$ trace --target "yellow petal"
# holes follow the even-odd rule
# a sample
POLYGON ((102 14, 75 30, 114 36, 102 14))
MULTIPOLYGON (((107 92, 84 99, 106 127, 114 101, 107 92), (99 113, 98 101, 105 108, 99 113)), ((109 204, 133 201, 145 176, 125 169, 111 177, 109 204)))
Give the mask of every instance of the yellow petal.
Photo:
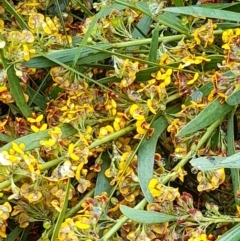
POLYGON ((85 230, 90 228, 90 225, 85 223, 80 222, 82 221, 78 221, 74 223, 76 224, 75 225, 80 229, 84 229, 85 230))

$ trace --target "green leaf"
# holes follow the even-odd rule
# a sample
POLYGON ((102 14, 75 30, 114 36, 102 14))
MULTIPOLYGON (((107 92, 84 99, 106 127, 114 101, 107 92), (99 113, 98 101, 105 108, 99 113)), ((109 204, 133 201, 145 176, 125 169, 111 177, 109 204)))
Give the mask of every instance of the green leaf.
POLYGON ((11 234, 8 234, 6 239, 4 240, 7 241, 13 241, 17 240, 17 238, 24 229, 19 227, 18 225, 17 227, 13 229, 10 233, 11 234))
MULTIPOLYGON (((95 15, 84 5, 88 5, 86 4, 88 3, 80 0, 75 0, 79 7, 80 7, 81 11, 82 11, 88 16, 90 16, 88 17, 95 15)), ((92 5, 93 1, 92 0, 89 1, 92 5)))
POLYGON ((168 215, 168 214, 150 211, 139 210, 128 207, 124 205, 120 205, 120 209, 122 213, 130 219, 140 223, 151 224, 155 224, 162 223, 166 222, 173 221, 177 220, 177 217, 172 215, 168 215))
POLYGON ((240 26, 240 24, 238 23, 224 22, 222 23, 217 23, 217 28, 220 29, 224 30, 227 29, 236 28, 240 26))
POLYGON ((235 154, 228 157, 223 157, 213 156, 196 158, 191 160, 190 162, 192 166, 197 168, 197 169, 205 171, 210 170, 212 170, 220 168, 240 168, 240 164, 239 160, 240 156, 240 152, 235 154))
POLYGON ((6 59, 5 59, 2 51, 1 49, 0 54, 1 59, 5 70, 6 70, 8 82, 10 87, 10 92, 12 96, 15 101, 17 106, 21 112, 25 117, 30 117, 31 115, 31 111, 26 102, 23 93, 23 91, 20 84, 20 80, 16 75, 14 67, 14 65, 10 65, 6 59))
POLYGON ((225 233, 222 235, 221 236, 221 237, 216 240, 219 241, 239 241, 240 231, 240 224, 237 225, 229 230, 225 233))
MULTIPOLYGON (((230 156, 235 154, 235 150, 234 135, 234 120, 235 108, 234 110, 230 112, 228 116, 227 135, 227 145, 228 155, 230 156)), ((231 168, 230 170, 231 172, 231 176, 233 187, 234 196, 235 202, 236 205, 240 205, 240 201, 236 194, 240 186, 239 169, 235 168, 231 168)))
MULTIPOLYGON (((36 68, 45 68, 54 66, 58 66, 55 62, 50 60, 51 59, 55 59, 61 62, 62 63, 67 63, 72 62, 78 48, 72 48, 70 49, 66 49, 54 50, 50 51, 45 55, 49 58, 42 57, 44 56, 37 56, 31 59, 27 62, 24 62, 23 65, 27 67, 36 68)), ((80 60, 86 58, 84 57, 90 56, 94 58, 94 55, 100 51, 96 50, 85 47, 84 46, 79 57, 80 60)), ((100 49, 108 49, 112 47, 112 45, 110 44, 99 44, 94 47, 96 47, 100 49)))
MULTIPOLYGON (((197 91, 202 93, 202 97, 204 97, 208 95, 211 91, 213 89, 213 85, 212 82, 209 82, 207 83, 197 90, 197 91)), ((185 104, 185 105, 189 105, 191 103, 189 102, 193 100, 196 101, 193 98, 195 92, 193 92, 190 97, 186 99, 185 104)))
POLYGON ((58 0, 58 2, 53 1, 52 4, 50 4, 47 8, 47 13, 51 15, 58 15, 59 13, 59 9, 61 12, 65 11, 65 10, 69 3, 69 0, 58 0))
POLYGON ((148 188, 148 184, 152 177, 153 177, 154 155, 156 151, 156 145, 159 137, 162 133, 167 127, 168 123, 165 118, 161 116, 161 117, 154 121, 152 125, 154 129, 154 131, 153 136, 149 139, 144 139, 138 151, 138 156, 139 160, 138 165, 138 174, 140 186, 144 196, 150 204, 153 200, 153 198, 148 188))
POLYGON ((58 236, 59 231, 62 223, 64 219, 68 204, 69 194, 71 184, 71 180, 72 179, 68 178, 68 181, 66 189, 64 201, 61 211, 59 215, 56 223, 54 227, 53 233, 51 239, 51 241, 56 241, 58 236))
POLYGON ((182 136, 191 134, 203 129, 207 127, 217 120, 221 118, 222 118, 234 108, 225 103, 223 104, 220 103, 219 99, 216 99, 208 105, 205 109, 192 120, 180 130, 177 134, 177 136, 182 136))
POLYGON ((149 60, 151 62, 157 63, 155 62, 157 62, 158 48, 158 44, 159 30, 159 26, 157 25, 153 31, 152 36, 152 40, 150 45, 149 60))
POLYGON ((97 178, 96 185, 95 189, 94 196, 101 195, 102 195, 102 192, 107 192, 109 196, 111 190, 111 186, 109 180, 105 175, 105 171, 109 168, 111 161, 111 160, 108 153, 106 152, 104 152, 101 156, 100 158, 102 159, 101 171, 98 173, 97 178))
POLYGON ((224 56, 222 55, 208 55, 208 59, 209 58, 212 60, 210 61, 205 63, 203 67, 205 71, 216 69, 218 69, 218 64, 222 62, 224 60, 224 56))
POLYGON ((31 235, 29 235, 35 223, 29 223, 29 224, 23 231, 21 235, 20 241, 31 241, 29 236, 31 235))
POLYGON ((95 63, 97 62, 111 57, 111 54, 109 53, 104 53, 100 52, 98 53, 92 54, 87 56, 83 58, 81 58, 78 60, 77 65, 82 65, 86 64, 95 63))
POLYGON ((226 103, 231 106, 235 106, 239 104, 240 102, 240 90, 238 90, 240 89, 236 90, 229 96, 228 97, 226 100, 226 103))
POLYGON ((10 142, 14 140, 13 138, 6 135, 2 133, 0 133, 0 141, 6 143, 10 142))
POLYGON ((147 36, 150 26, 153 20, 148 16, 146 15, 144 15, 139 22, 138 21, 137 27, 135 27, 132 33, 132 37, 135 39, 142 38, 146 36, 147 36))
POLYGON ((238 2, 233 3, 233 2, 228 4, 226 3, 225 2, 226 6, 221 8, 222 9, 233 12, 238 12, 239 14, 240 10, 240 3, 238 2))
POLYGON ((164 11, 174 13, 184 14, 188 15, 192 15, 202 17, 206 17, 225 20, 234 21, 238 22, 240 18, 240 13, 228 12, 230 11, 215 9, 197 6, 188 6, 186 7, 177 7, 165 8, 164 11))
POLYGON ((10 1, 8 0, 7 1, 5 0, 0 1, 2 2, 6 10, 12 14, 14 16, 21 27, 23 29, 29 30, 27 29, 29 29, 28 26, 23 19, 13 7, 10 3, 10 1))
POLYGON ((220 168, 224 167, 223 166, 221 163, 225 158, 226 157, 211 156, 209 157, 205 157, 195 158, 190 161, 190 164, 198 170, 206 171, 209 170, 214 170, 220 168))
POLYGON ((20 79, 16 76, 15 72, 14 67, 12 64, 7 70, 8 83, 9 83, 10 88, 10 92, 13 97, 15 101, 17 106, 21 112, 25 117, 30 117, 31 115, 31 111, 26 102, 25 98, 23 94, 23 91, 20 84, 20 79))
POLYGON ((213 3, 211 4, 201 4, 201 7, 208 8, 221 9, 225 9, 225 10, 234 5, 238 5, 238 3, 233 3, 235 4, 231 3, 213 3))
POLYGON ((27 86, 27 88, 26 92, 29 96, 29 102, 32 102, 37 106, 44 110, 45 110, 47 102, 47 99, 41 95, 36 91, 29 86, 27 86))
MULTIPOLYGON (((40 147, 40 143, 39 142, 44 139, 49 138, 49 134, 48 133, 50 129, 36 133, 33 133, 19 138, 12 141, 19 145, 20 143, 24 143, 26 147, 26 151, 32 150, 37 148, 40 147)), ((70 124, 64 124, 60 126, 62 133, 62 138, 67 138, 65 137, 71 136, 77 133, 77 130, 73 128, 70 124)), ((0 152, 2 152, 4 150, 9 150, 12 146, 12 142, 9 143, 0 148, 0 152)))

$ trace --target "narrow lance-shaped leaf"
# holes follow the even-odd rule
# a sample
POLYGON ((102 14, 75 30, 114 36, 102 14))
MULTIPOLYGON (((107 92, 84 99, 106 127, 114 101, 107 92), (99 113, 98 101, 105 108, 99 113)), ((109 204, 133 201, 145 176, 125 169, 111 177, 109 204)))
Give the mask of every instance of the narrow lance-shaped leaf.
POLYGON ((139 38, 143 38, 143 37, 147 36, 147 34, 149 30, 150 26, 152 22, 152 20, 149 16, 145 15, 144 15, 138 23, 136 29, 135 27, 132 33, 132 37, 135 39, 139 38))
MULTIPOLYGON (((44 139, 49 138, 49 134, 48 133, 50 129, 36 133, 33 133, 19 138, 12 141, 19 145, 20 143, 24 143, 26 147, 26 151, 32 150, 38 148, 40 145, 40 141, 44 139)), ((62 138, 67 138, 65 137, 71 136, 77 133, 77 130, 73 128, 70 124, 64 124, 60 126, 62 133, 62 138)), ((9 142, 9 143, 0 148, 0 152, 2 152, 4 150, 9 150, 12 146, 12 142, 9 142)))
POLYGON ((3 0, 0 2, 2 2, 6 10, 12 14, 14 16, 21 27, 23 29, 28 29, 28 25, 27 25, 22 17, 18 13, 14 8, 10 2, 9 0, 3 0))
MULTIPOLYGON (((235 109, 229 113, 228 116, 227 136, 227 143, 228 155, 230 155, 230 156, 235 154, 235 150, 234 135, 234 119, 235 109)), ((230 169, 231 173, 231 176, 233 187, 235 203, 236 205, 240 205, 240 201, 236 194, 240 186, 239 173, 239 169, 237 168, 232 168, 230 169)))
POLYGON ((22 113, 25 117, 29 117, 31 116, 31 112, 30 109, 27 104, 24 96, 23 91, 20 84, 20 79, 16 76, 15 71, 13 66, 10 66, 7 71, 8 81, 8 82, 10 86, 10 92, 14 99, 16 103, 16 104, 22 113))
POLYGON ((178 132, 177 136, 182 136, 191 134, 196 132, 207 127, 217 120, 221 118, 231 111, 234 108, 225 103, 223 104, 220 103, 219 99, 216 99, 212 102, 198 115, 186 125, 178 132))
MULTIPOLYGON (((76 54, 77 48, 76 47, 74 48, 68 49, 52 50, 45 54, 49 57, 49 59, 42 56, 37 56, 24 63, 24 66, 34 68, 43 68, 55 66, 57 65, 55 62, 51 61, 51 58, 61 61, 63 63, 67 63, 71 62, 76 54)), ((79 59, 84 59, 84 57, 89 56, 95 57, 93 56, 100 51, 99 51, 85 47, 84 46, 80 54, 79 59)), ((112 47, 112 45, 110 44, 97 44, 99 45, 95 45, 100 49, 108 49, 112 47)))
POLYGON ((229 230, 225 233, 222 235, 221 236, 221 237, 216 240, 219 241, 239 241, 240 231, 240 224, 237 225, 229 230))
POLYGON ((153 29, 152 37, 152 41, 150 45, 149 60, 151 62, 152 62, 156 63, 157 59, 158 49, 158 44, 159 30, 159 26, 156 26, 154 30, 153 29))
POLYGON ((96 185, 95 189, 94 196, 101 195, 102 195, 102 192, 107 192, 108 196, 109 195, 111 190, 111 186, 109 180, 105 175, 105 171, 109 168, 111 161, 111 160, 108 153, 106 152, 104 152, 101 156, 100 158, 102 159, 101 170, 98 174, 97 177, 96 185))
POLYGON ((190 164, 198 170, 206 171, 208 170, 212 170, 220 168, 224 167, 223 166, 220 162, 226 158, 224 157, 210 156, 212 157, 205 157, 195 158, 190 161, 190 164))
POLYGON ((235 106, 239 104, 240 102, 240 91, 239 89, 235 91, 229 96, 228 97, 226 100, 226 103, 231 106, 235 106))
POLYGON ((202 157, 193 159, 190 161, 191 165, 195 167, 200 170, 206 171, 207 170, 212 170, 220 168, 240 168, 240 153, 237 153, 228 157, 217 157, 219 156, 202 157))
POLYGON ((202 7, 198 6, 189 6, 187 7, 173 7, 165 8, 164 11, 174 13, 184 14, 188 15, 192 15, 202 17, 207 17, 211 18, 227 20, 234 21, 238 22, 240 18, 240 13, 236 13, 224 10, 215 9, 202 7))
POLYGON ((8 61, 4 57, 2 50, 1 49, 0 54, 1 59, 5 70, 6 70, 8 81, 10 88, 10 92, 18 107, 22 114, 26 117, 30 117, 31 113, 31 111, 29 107, 26 102, 20 83, 20 79, 17 77, 15 72, 14 65, 9 65, 8 61))
POLYGON ((17 240, 17 236, 18 238, 19 236, 24 229, 18 226, 17 226, 7 235, 7 239, 6 237, 5 241, 12 241, 17 240))
POLYGON ((153 136, 149 139, 144 139, 138 151, 138 156, 139 160, 138 165, 138 170, 139 180, 140 186, 145 198, 146 198, 148 202, 152 202, 153 199, 151 194, 148 188, 148 184, 151 179, 153 176, 154 157, 156 149, 156 145, 159 137, 164 130, 165 130, 168 125, 167 120, 163 117, 161 117, 154 121, 154 122, 152 126, 154 130, 153 136))
POLYGON ((162 223, 166 222, 173 221, 177 220, 177 217, 175 216, 163 213, 156 212, 150 211, 139 210, 122 205, 120 207, 121 212, 130 219, 140 223, 151 224, 155 224, 162 223))

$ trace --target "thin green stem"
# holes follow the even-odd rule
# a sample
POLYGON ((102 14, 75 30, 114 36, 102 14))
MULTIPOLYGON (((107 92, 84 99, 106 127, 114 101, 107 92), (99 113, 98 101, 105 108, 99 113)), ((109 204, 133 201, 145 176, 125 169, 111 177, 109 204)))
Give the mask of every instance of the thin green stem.
MULTIPOLYGON (((108 241, 114 234, 115 233, 128 221, 128 218, 125 216, 124 216, 118 220, 117 221, 115 225, 101 238, 101 241, 108 241)), ((135 207, 135 209, 143 209, 147 203, 147 201, 148 200, 144 199, 142 201, 138 203, 135 207)))
POLYGON ((89 149, 92 149, 103 144, 110 142, 117 139, 118 138, 126 134, 135 129, 136 129, 136 125, 134 124, 131 125, 126 127, 121 130, 120 130, 105 137, 104 138, 95 140, 89 147, 89 149))
MULTIPOLYGON (((128 47, 141 45, 142 46, 146 45, 151 43, 152 39, 153 38, 148 38, 144 39, 138 39, 130 41, 119 43, 112 44, 113 48, 123 48, 128 47)), ((158 40, 159 43, 168 43, 174 41, 180 40, 187 36, 183 35, 185 34, 178 34, 180 35, 167 36, 163 37, 159 37, 158 40)))
POLYGON ((93 188, 82 198, 81 198, 80 202, 79 202, 72 208, 66 213, 65 218, 67 218, 71 217, 77 213, 80 209, 84 201, 89 197, 93 196, 94 192, 95 189, 93 188))

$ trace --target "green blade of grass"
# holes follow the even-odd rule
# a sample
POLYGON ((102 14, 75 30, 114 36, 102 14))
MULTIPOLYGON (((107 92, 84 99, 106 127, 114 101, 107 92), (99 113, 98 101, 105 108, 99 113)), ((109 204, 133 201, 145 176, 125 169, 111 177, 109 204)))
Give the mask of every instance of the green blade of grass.
MULTIPOLYGON (((41 86, 39 86, 38 90, 36 91, 29 86, 27 86, 26 94, 27 93, 29 97, 29 105, 30 107, 33 102, 36 106, 37 106, 41 108, 43 110, 45 110, 47 103, 47 99, 41 95, 40 96, 39 91, 41 86)), ((44 83, 42 81, 41 85, 44 83)))
MULTIPOLYGON (((59 0, 54 0, 55 5, 57 10, 58 16, 60 20, 61 25, 66 38, 66 40, 68 44, 69 47, 71 47, 71 43, 70 45, 67 35, 68 37, 66 30, 64 21, 62 12, 65 10, 62 10, 59 4, 59 0)), ((66 2, 66 8, 69 2, 66 0, 63 1, 66 2)))
POLYGON ((240 18, 240 13, 236 13, 224 10, 208 8, 204 7, 196 6, 190 6, 186 7, 177 7, 165 8, 164 11, 173 13, 177 13, 181 14, 190 15, 201 17, 206 17, 210 18, 221 19, 225 20, 234 21, 238 22, 240 18))
POLYGON ((151 179, 153 176, 154 159, 154 155, 156 150, 156 145, 159 137, 162 133, 167 127, 168 123, 164 117, 159 117, 158 119, 154 121, 152 127, 154 128, 154 132, 151 138, 147 139, 145 138, 139 148, 138 153, 138 159, 139 157, 138 166, 138 173, 139 183, 144 196, 149 203, 153 202, 153 198, 148 188, 148 184, 151 179))
POLYGON ((31 241, 29 239, 29 235, 34 225, 34 223, 29 223, 29 225, 24 229, 22 233, 19 241, 31 241))
POLYGON ((0 1, 2 2, 6 10, 14 16, 21 27, 23 29, 27 29, 27 30, 29 29, 28 26, 23 19, 15 10, 9 2, 9 1, 4 0, 0 1))
POLYGON ((8 61, 4 58, 2 50, 1 49, 0 54, 5 71, 6 70, 8 81, 10 88, 10 92, 17 106, 21 112, 25 117, 30 117, 31 115, 31 111, 27 104, 24 96, 23 91, 20 84, 20 80, 16 75, 14 67, 14 65, 9 65, 8 61))
POLYGON ((159 26, 157 25, 153 31, 152 36, 152 40, 150 45, 149 60, 151 62, 152 62, 156 63, 157 61, 158 50, 158 46, 159 30, 159 26))
POLYGON ((93 16, 94 14, 86 7, 85 6, 85 5, 80 2, 82 1, 76 0, 75 0, 81 9, 81 11, 82 9, 84 13, 89 17, 93 16))
POLYGON ((51 4, 49 4, 46 10, 48 14, 55 15, 59 15, 59 12, 61 15, 61 12, 65 11, 65 10, 67 7, 69 3, 69 0, 58 0, 57 2, 54 0, 53 0, 51 4))
POLYGON ((15 228, 8 234, 6 239, 4 240, 7 241, 13 241, 17 240, 17 236, 18 238, 19 236, 24 229, 19 227, 18 225, 16 228, 15 228))
POLYGON ((153 20, 148 16, 146 15, 144 15, 138 23, 136 27, 136 29, 135 27, 132 33, 132 37, 135 39, 142 38, 146 38, 147 35, 149 30, 150 26, 151 25, 153 20))
POLYGON ((68 182, 66 188, 65 196, 63 204, 62 209, 59 215, 56 223, 54 227, 53 232, 51 239, 51 241, 56 241, 58 236, 59 231, 62 223, 65 217, 66 212, 68 204, 69 194, 71 184, 71 180, 72 179, 68 178, 68 182))

